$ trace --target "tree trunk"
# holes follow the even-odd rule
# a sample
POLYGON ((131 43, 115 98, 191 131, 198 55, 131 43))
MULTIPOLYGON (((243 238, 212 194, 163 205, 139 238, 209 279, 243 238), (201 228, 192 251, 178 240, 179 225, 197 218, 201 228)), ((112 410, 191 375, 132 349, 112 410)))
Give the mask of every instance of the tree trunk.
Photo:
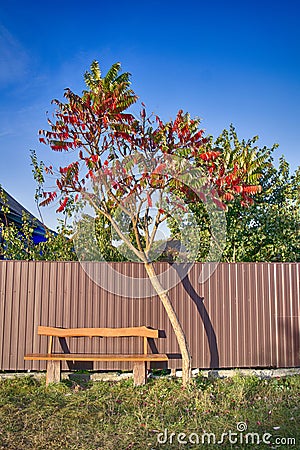
POLYGON ((157 293, 160 298, 165 309, 174 331, 175 335, 177 339, 180 350, 182 357, 182 380, 183 386, 187 386, 190 381, 191 377, 191 358, 186 340, 185 334, 179 321, 175 311, 171 303, 167 292, 160 283, 155 271, 152 263, 145 263, 145 268, 150 280, 153 287, 157 293))

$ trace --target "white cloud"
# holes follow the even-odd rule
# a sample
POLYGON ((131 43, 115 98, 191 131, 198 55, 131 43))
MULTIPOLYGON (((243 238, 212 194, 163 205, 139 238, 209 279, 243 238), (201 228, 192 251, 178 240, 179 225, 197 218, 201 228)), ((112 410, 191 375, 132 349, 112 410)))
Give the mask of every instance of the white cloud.
POLYGON ((27 68, 29 64, 29 58, 27 53, 20 43, 14 37, 4 26, 0 24, 0 87, 4 87, 10 84, 20 80, 23 78, 27 71, 27 68))
POLYGON ((0 131, 0 138, 4 137, 8 135, 10 135, 13 133, 9 130, 3 130, 5 131, 0 131))

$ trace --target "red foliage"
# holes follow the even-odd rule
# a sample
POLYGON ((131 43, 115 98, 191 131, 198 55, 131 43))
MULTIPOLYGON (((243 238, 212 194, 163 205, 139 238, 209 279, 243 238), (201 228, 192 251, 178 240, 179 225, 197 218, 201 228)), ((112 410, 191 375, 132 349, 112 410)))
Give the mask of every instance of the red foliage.
POLYGON ((252 195, 257 193, 261 191, 261 186, 257 186, 257 185, 255 186, 245 186, 243 189, 244 192, 249 194, 253 194, 252 195))
POLYGON ((203 153, 198 156, 204 161, 212 161, 219 157, 221 153, 220 151, 208 151, 210 152, 203 153))
POLYGON ((66 196, 62 202, 57 210, 57 212, 62 212, 65 208, 68 201, 68 196, 66 196))
POLYGON ((160 164, 154 169, 153 174, 161 174, 166 168, 166 163, 162 163, 160 164))
MULTIPOLYGON (((60 176, 56 183, 64 198, 58 209, 59 212, 63 211, 72 192, 78 197, 84 187, 86 178, 105 183, 106 189, 110 186, 114 193, 110 198, 112 207, 134 193, 146 193, 148 206, 152 208, 152 198, 147 190, 167 188, 174 192, 178 189, 188 202, 207 201, 207 193, 196 193, 191 189, 185 187, 168 169, 174 158, 190 161, 191 167, 200 167, 207 178, 207 185, 215 186, 215 192, 210 193, 215 204, 225 210, 225 202, 229 202, 240 195, 242 204, 248 204, 252 202, 251 196, 261 191, 259 186, 247 185, 246 169, 235 162, 233 168, 228 169, 219 149, 211 149, 208 139, 203 137, 203 130, 198 130, 198 122, 179 110, 174 121, 165 123, 156 115, 156 126, 148 120, 145 108, 142 108, 139 121, 128 113, 124 113, 116 92, 100 92, 97 101, 91 93, 80 97, 67 90, 64 96, 69 100, 66 104, 54 101, 58 108, 55 122, 48 121, 51 131, 39 131, 41 143, 48 144, 55 151, 78 151, 77 159, 67 166, 59 168, 60 176), (134 167, 143 175, 139 178, 134 178, 134 167), (133 157, 128 161, 128 155, 133 157), (172 177, 173 184, 169 184, 172 177)), ((47 204, 54 200, 53 192, 41 204, 47 204)))
POLYGON ((95 163, 98 162, 99 158, 100 157, 96 154, 95 154, 91 156, 91 160, 95 163))
POLYGON ((152 200, 150 195, 147 191, 147 198, 148 206, 151 207, 152 207, 152 200))
POLYGON ((40 203, 41 206, 45 206, 49 204, 57 197, 57 193, 55 191, 53 192, 45 192, 44 191, 43 196, 47 198, 40 203))
POLYGON ((226 210, 226 206, 223 202, 216 198, 213 198, 213 202, 215 203, 217 207, 221 209, 226 210))

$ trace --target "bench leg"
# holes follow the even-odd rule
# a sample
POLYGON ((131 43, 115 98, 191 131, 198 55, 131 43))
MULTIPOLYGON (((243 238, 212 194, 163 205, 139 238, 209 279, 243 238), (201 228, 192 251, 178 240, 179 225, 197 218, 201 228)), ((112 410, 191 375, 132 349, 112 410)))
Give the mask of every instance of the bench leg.
POLYGON ((60 382, 61 378, 61 362, 59 361, 47 361, 47 366, 46 385, 47 385, 50 383, 56 383, 60 382))
POLYGON ((134 362, 133 370, 134 386, 143 385, 146 383, 146 365, 148 365, 144 362, 134 362))

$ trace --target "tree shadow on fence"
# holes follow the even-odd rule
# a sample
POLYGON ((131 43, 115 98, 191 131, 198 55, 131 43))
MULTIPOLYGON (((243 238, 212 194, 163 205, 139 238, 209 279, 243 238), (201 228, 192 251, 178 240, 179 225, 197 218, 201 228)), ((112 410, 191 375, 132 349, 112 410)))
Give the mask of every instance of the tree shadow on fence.
POLYGON ((278 350, 278 354, 277 367, 300 367, 300 335, 299 331, 298 322, 292 317, 288 316, 286 317, 282 316, 277 318, 278 330, 278 345, 280 346, 278 350))
POLYGON ((216 334, 214 330, 213 326, 206 308, 203 302, 204 301, 204 297, 199 296, 191 283, 188 274, 182 279, 182 285, 189 296, 196 306, 203 323, 205 331, 208 341, 210 356, 210 361, 209 368, 214 369, 219 369, 219 354, 216 334))

